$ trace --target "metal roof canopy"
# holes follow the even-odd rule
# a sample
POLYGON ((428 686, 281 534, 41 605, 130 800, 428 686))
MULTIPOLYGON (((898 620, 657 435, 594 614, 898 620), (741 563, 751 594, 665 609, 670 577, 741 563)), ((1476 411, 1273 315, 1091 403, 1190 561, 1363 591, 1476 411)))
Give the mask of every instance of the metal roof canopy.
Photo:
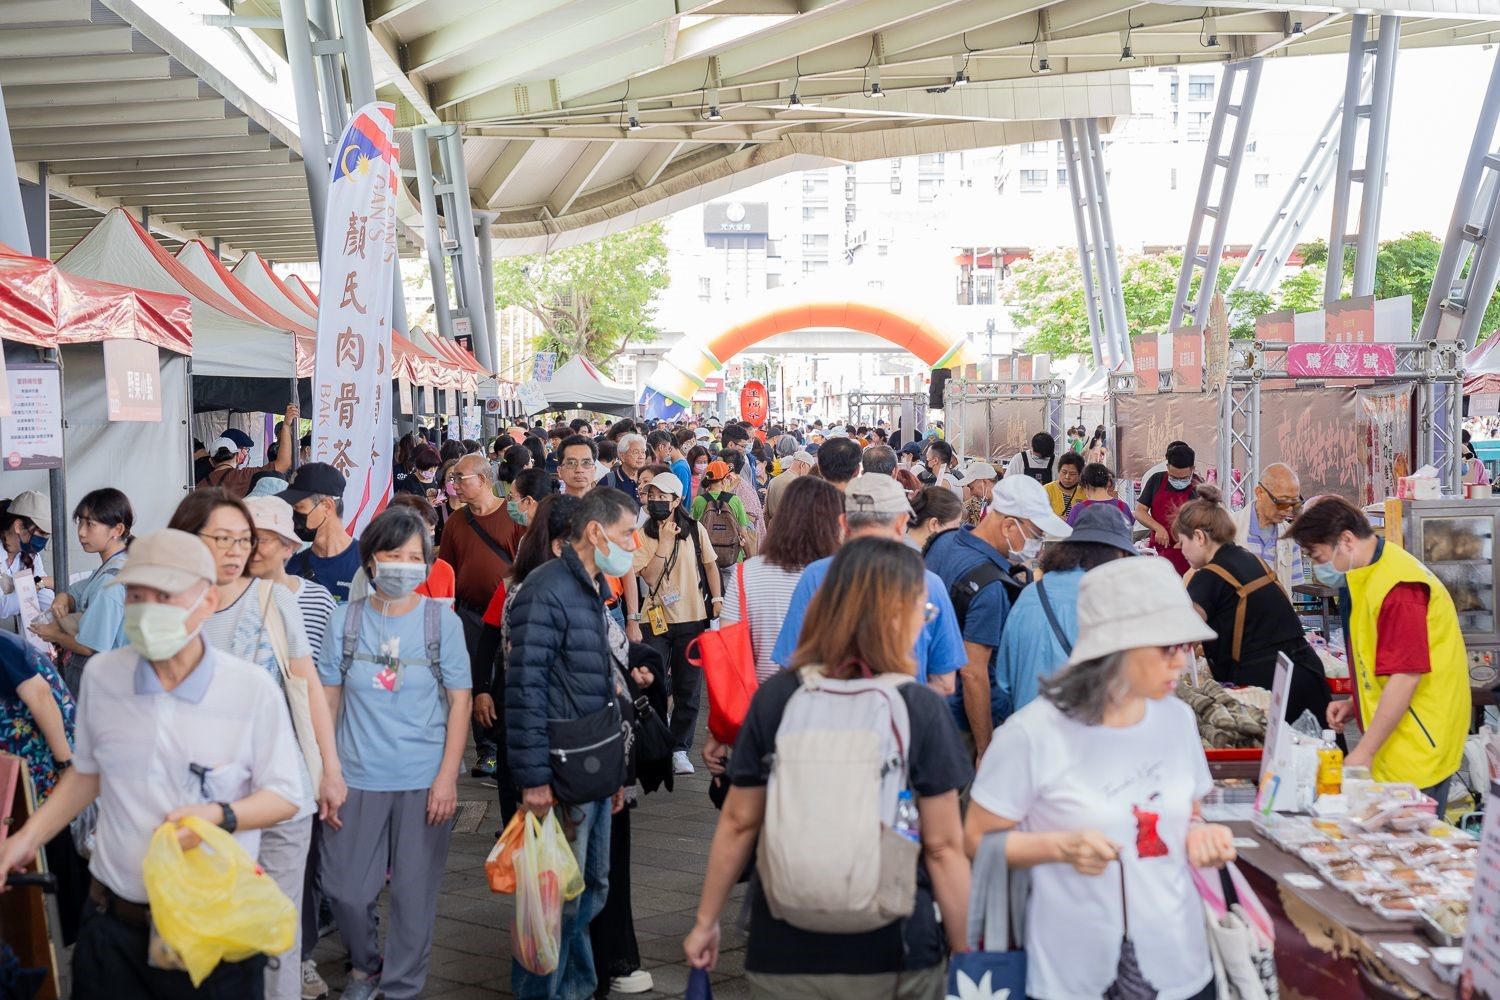
POLYGON ((401 123, 462 122, 471 195, 477 207, 497 214, 492 229, 500 253, 528 252, 598 237, 785 172, 840 162, 1058 138, 1057 118, 1111 117, 1128 112, 1128 90, 1118 99, 1114 70, 1348 50, 1350 13, 1357 10, 1404 14, 1403 46, 1492 43, 1500 37, 1500 0, 1422 0, 1423 10, 1338 3, 1267 3, 1220 8, 1123 0, 704 0, 366 0, 370 32, 387 68, 381 96, 398 102, 401 123), (886 96, 868 96, 875 81, 886 96), (960 70, 969 85, 952 86, 960 70))
MULTIPOLYGON (((246 95, 227 76, 131 0, 15 0, 0 4, 0 79, 20 176, 31 182, 45 181, 51 199, 51 254, 64 255, 109 208, 124 208, 136 219, 146 218, 154 237, 172 250, 193 239, 203 239, 231 258, 252 249, 273 260, 315 260, 316 254, 297 132, 246 95)), ((415 244, 403 233, 402 253, 415 253, 415 244)))

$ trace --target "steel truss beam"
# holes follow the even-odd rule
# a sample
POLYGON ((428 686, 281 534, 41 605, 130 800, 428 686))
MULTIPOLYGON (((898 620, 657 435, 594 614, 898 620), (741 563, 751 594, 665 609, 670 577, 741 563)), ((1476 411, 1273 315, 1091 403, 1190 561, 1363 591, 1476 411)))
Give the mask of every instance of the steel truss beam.
POLYGON ((1126 316, 1099 132, 1096 119, 1060 121, 1065 153, 1068 162, 1067 177, 1073 209, 1095 364, 1114 369, 1132 361, 1126 316))
POLYGON ((1493 149, 1500 112, 1500 58, 1496 59, 1480 110, 1469 153, 1418 334, 1420 340, 1459 340, 1466 350, 1475 347, 1482 332, 1481 325, 1500 273, 1500 248, 1489 238, 1500 230, 1500 149, 1493 149))
MULTIPOLYGON (((1226 293, 1243 288, 1249 291, 1271 294, 1277 287, 1289 256, 1298 244, 1298 238, 1332 177, 1337 159, 1343 102, 1341 98, 1334 106, 1318 138, 1314 142, 1264 231, 1245 259, 1245 263, 1237 272, 1226 293)), ((1371 77, 1367 67, 1361 78, 1360 100, 1363 104, 1368 98, 1371 77)))
POLYGON ((1221 78, 1217 104, 1207 143, 1197 195, 1187 238, 1170 321, 1171 330, 1186 326, 1201 330, 1206 326, 1209 304, 1213 298, 1223 253, 1226 231, 1246 147, 1263 64, 1260 58, 1228 63, 1221 78), (1212 219, 1207 256, 1199 254, 1205 221, 1212 219), (1190 299, 1192 277, 1199 268, 1202 274, 1196 297, 1190 299), (1226 125, 1232 117, 1234 126, 1226 149, 1224 145, 1226 125), (1240 90, 1237 103, 1234 96, 1237 84, 1240 90))
MULTIPOLYGON (((1435 464, 1443 487, 1454 492, 1461 490, 1461 398, 1463 351, 1455 341, 1420 341, 1392 344, 1396 357, 1396 375, 1359 379, 1361 383, 1408 385, 1415 389, 1414 416, 1417 427, 1417 465, 1435 464)), ((1230 341, 1226 385, 1221 395, 1218 455, 1221 484, 1251 496, 1261 468, 1260 392, 1263 381, 1286 379, 1287 343, 1230 341)), ((1345 379, 1300 379, 1311 384, 1342 383, 1345 379)))
POLYGON ((1324 301, 1333 303, 1342 297, 1344 247, 1353 234, 1356 250, 1353 296, 1372 295, 1376 259, 1395 68, 1400 32, 1400 17, 1384 15, 1379 18, 1378 37, 1373 42, 1367 38, 1368 16, 1364 14, 1352 14, 1344 97, 1340 113, 1340 134, 1324 301), (1352 234, 1349 228, 1352 184, 1360 183, 1358 231, 1352 234), (1360 119, 1367 120, 1363 164, 1357 170, 1354 166, 1360 119), (1371 60, 1371 93, 1368 105, 1358 102, 1367 60, 1371 60))
MULTIPOLYGON (((1036 401, 1045 403, 1048 431, 1055 439, 1064 436, 1066 385, 1063 379, 1031 380, 1006 380, 994 381, 961 379, 951 377, 944 387, 944 407, 949 441, 960 458, 968 455, 965 445, 966 434, 964 404, 997 401, 1036 401)), ((978 455, 973 458, 987 460, 994 456, 978 455)))
POLYGON ((868 409, 877 413, 880 406, 895 407, 898 414, 903 404, 910 402, 915 404, 919 425, 925 430, 926 422, 925 418, 929 400, 927 392, 898 393, 877 393, 854 391, 847 395, 850 423, 857 426, 865 422, 862 416, 864 410, 868 409))

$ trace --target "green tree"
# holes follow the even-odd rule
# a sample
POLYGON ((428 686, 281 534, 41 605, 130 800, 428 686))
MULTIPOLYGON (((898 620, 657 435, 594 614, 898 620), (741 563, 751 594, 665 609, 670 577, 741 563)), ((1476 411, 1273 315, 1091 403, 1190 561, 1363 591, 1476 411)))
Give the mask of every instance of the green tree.
POLYGON ((559 365, 580 354, 606 370, 631 342, 650 342, 659 332, 653 323, 657 296, 669 286, 668 255, 662 222, 654 223, 551 253, 500 259, 494 263, 494 288, 497 307, 517 306, 536 316, 544 328, 533 346, 537 351, 557 351, 559 365))
MULTIPOLYGON (((1323 302, 1324 270, 1320 264, 1309 264, 1300 271, 1284 277, 1278 289, 1276 308, 1280 310, 1288 310, 1296 312, 1311 312, 1322 308, 1323 302)), ((1323 259, 1326 260, 1326 251, 1323 259)))

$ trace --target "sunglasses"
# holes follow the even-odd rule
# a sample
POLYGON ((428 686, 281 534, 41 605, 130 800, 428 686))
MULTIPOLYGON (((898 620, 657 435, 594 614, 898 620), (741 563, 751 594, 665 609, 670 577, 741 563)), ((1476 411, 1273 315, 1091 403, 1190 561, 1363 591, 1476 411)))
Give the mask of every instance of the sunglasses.
POLYGON ((1256 487, 1279 509, 1297 509, 1304 505, 1304 498, 1300 495, 1293 497, 1279 497, 1271 493, 1262 486, 1256 487))

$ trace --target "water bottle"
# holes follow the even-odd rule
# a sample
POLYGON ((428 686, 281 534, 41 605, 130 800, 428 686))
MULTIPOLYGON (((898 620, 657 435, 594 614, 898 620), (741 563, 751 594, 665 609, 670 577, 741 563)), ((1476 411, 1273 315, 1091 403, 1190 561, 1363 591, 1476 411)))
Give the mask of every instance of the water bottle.
POLYGON ((899 792, 893 828, 897 833, 914 842, 920 842, 920 823, 918 811, 912 793, 908 788, 899 792))

